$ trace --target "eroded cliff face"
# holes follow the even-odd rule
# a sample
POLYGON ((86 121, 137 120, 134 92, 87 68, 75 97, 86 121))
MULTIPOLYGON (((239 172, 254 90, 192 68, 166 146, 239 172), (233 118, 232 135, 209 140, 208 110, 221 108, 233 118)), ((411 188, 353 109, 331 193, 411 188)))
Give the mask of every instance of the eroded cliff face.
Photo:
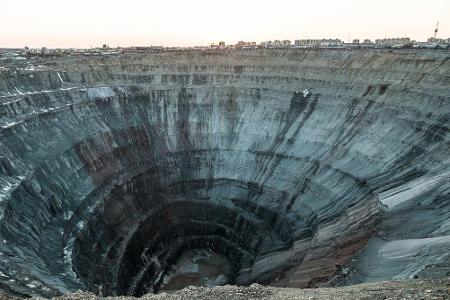
MULTIPOLYGON (((248 284, 255 282, 279 286, 304 287, 329 280, 358 252, 350 282, 412 277, 431 265, 439 266, 448 261, 450 242, 450 203, 449 199, 450 159, 450 53, 437 51, 313 50, 261 51, 223 53, 169 53, 110 57, 49 59, 36 69, 11 68, 0 73, 0 276, 1 286, 14 294, 49 296, 82 289, 105 295, 140 295, 161 290, 177 275, 176 267, 189 250, 207 251, 227 262, 228 268, 216 283, 248 284)), ((214 266, 208 255, 203 272, 210 272, 214 266)), ((182 274, 178 280, 187 280, 188 275, 182 274)))

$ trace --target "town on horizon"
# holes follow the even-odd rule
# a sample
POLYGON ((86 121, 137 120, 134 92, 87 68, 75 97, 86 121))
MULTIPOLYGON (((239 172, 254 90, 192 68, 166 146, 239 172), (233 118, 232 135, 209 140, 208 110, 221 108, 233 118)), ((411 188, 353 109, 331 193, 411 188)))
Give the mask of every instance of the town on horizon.
POLYGON ((450 48, 450 38, 443 39, 438 37, 434 36, 429 38, 426 42, 413 40, 407 37, 393 38, 386 38, 373 40, 367 39, 362 40, 358 39, 354 39, 350 42, 346 42, 339 39, 300 39, 293 42, 290 40, 278 40, 258 42, 253 42, 239 41, 238 43, 229 45, 222 41, 205 46, 179 47, 148 46, 111 47, 104 43, 102 47, 80 48, 49 48, 45 47, 39 48, 31 48, 26 46, 23 48, 0 48, 0 53, 13 51, 18 52, 23 55, 41 55, 64 54, 74 54, 79 53, 87 55, 92 54, 118 54, 132 52, 158 51, 183 50, 199 50, 256 49, 277 49, 300 48, 327 48, 331 49, 356 48, 411 48, 446 49, 450 48))

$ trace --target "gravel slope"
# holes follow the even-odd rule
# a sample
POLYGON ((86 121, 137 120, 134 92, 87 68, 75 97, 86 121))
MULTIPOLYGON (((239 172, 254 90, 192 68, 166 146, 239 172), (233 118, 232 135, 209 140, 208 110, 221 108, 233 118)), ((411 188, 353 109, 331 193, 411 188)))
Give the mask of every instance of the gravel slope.
MULTIPOLYGON (((450 278, 439 280, 419 280, 387 281, 375 283, 367 283, 344 287, 334 288, 301 289, 287 288, 277 288, 262 286, 257 284, 253 284, 249 287, 226 286, 211 288, 189 287, 172 294, 163 293, 155 295, 147 294, 139 299, 175 300, 176 299, 225 299, 223 300, 240 299, 450 299, 450 278)), ((135 299, 137 298, 125 297, 101 298, 84 292, 65 295, 54 299, 135 299)))

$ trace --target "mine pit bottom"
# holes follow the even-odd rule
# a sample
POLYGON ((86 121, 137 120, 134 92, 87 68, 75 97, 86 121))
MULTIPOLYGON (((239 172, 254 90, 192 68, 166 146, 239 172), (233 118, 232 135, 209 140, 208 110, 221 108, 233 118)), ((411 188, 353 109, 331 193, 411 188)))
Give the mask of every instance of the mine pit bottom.
POLYGON ((173 264, 165 276, 161 285, 160 291, 172 291, 182 289, 188 286, 203 286, 210 287, 227 284, 229 281, 231 270, 232 270, 230 262, 225 258, 209 250, 201 249, 196 249, 192 250, 187 250, 182 254, 174 265, 173 264))

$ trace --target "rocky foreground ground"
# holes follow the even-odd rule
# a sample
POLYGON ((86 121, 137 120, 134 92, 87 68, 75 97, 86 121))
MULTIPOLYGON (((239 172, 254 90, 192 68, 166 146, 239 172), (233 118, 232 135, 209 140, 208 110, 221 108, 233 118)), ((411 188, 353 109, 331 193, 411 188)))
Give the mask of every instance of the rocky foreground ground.
MULTIPOLYGON (((229 285, 212 288, 196 287, 188 287, 173 293, 147 294, 140 298, 143 300, 165 300, 188 299, 225 299, 229 300, 234 299, 450 299, 450 278, 438 280, 416 280, 388 281, 373 283, 366 283, 344 287, 332 288, 299 289, 291 288, 278 288, 263 286, 256 284, 246 287, 231 286, 229 285)), ((80 291, 75 293, 61 296, 53 299, 55 300, 98 299, 137 299, 130 297, 99 297, 89 293, 80 291)), ((0 297, 0 299, 13 299, 15 298, 0 297)))

